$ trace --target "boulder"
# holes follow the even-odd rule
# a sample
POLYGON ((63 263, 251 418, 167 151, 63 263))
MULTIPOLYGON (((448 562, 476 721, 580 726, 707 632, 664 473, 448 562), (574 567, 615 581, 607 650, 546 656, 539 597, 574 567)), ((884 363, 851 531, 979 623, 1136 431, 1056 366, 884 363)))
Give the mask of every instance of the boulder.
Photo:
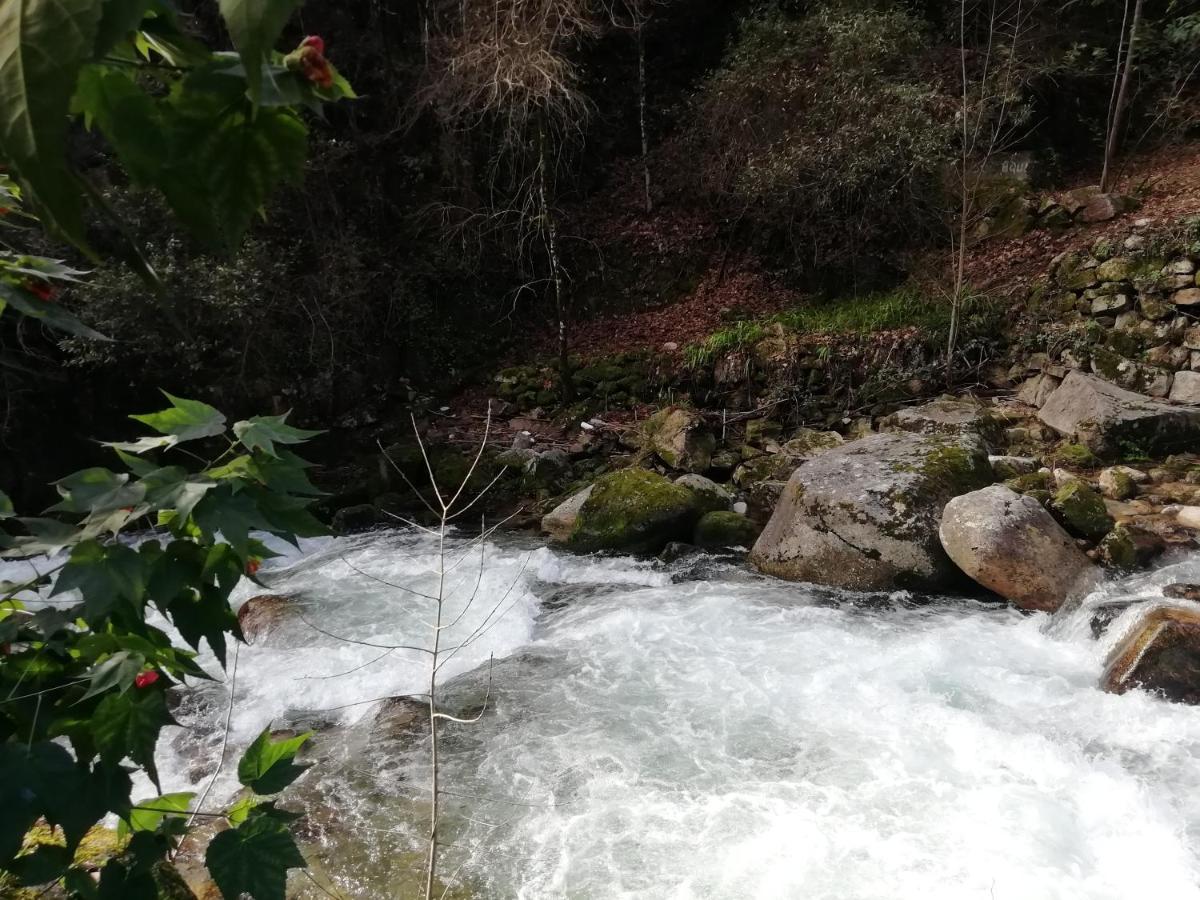
POLYGON ((1018 401, 1032 407, 1039 408, 1043 406, 1050 395, 1061 383, 1061 379, 1045 374, 1037 374, 1023 382, 1018 391, 1016 397, 1018 401))
POLYGON ((769 521, 754 547, 749 560, 761 571, 778 577, 861 590, 883 590, 897 587, 938 588, 952 584, 959 575, 938 544, 937 529, 942 509, 951 498, 989 484, 993 478, 981 440, 977 436, 937 434, 927 435, 900 432, 875 434, 825 452, 804 463, 791 476, 769 521))
POLYGON ((833 431, 821 431, 803 427, 796 430, 782 446, 781 452, 796 456, 802 456, 806 457, 842 445, 845 440, 841 435, 833 431))
POLYGON ((988 460, 996 477, 1000 479, 1013 478, 1034 473, 1039 469, 1039 463, 1035 458, 1029 457, 1006 455, 990 455, 988 460))
POLYGON ((1141 689, 1160 694, 1167 700, 1192 704, 1200 703, 1200 608, 1172 605, 1154 605, 1145 611, 1123 640, 1114 647, 1108 659, 1101 681, 1102 688, 1110 693, 1122 694, 1131 689, 1141 689))
POLYGON ((1190 371, 1182 371, 1176 373, 1169 396, 1170 400, 1181 403, 1190 404, 1200 404, 1200 372, 1190 371))
POLYGON ((759 526, 745 517, 731 511, 716 511, 706 513, 698 522, 695 528, 693 542, 696 546, 707 549, 717 549, 752 546, 760 531, 759 526))
POLYGON ((369 529, 380 523, 380 512, 373 504, 356 504, 337 510, 331 521, 332 530, 339 534, 348 534, 369 529))
POLYGON ((1192 447, 1200 437, 1200 409, 1166 403, 1120 388, 1101 379, 1073 370, 1048 399, 1039 412, 1039 419, 1056 431, 1084 445, 1097 454, 1115 456, 1126 446, 1135 446, 1149 454, 1163 454, 1192 447))
POLYGON ((387 741, 406 740, 424 733, 428 730, 429 716, 429 706, 428 702, 405 696, 395 696, 384 699, 376 711, 371 727, 371 741, 383 740, 387 741))
POLYGON ((902 409, 885 418, 881 424, 884 429, 927 434, 976 434, 989 437, 996 429, 997 423, 987 406, 967 400, 948 399, 942 398, 917 406, 902 409))
POLYGON ((1146 476, 1137 470, 1127 466, 1112 466, 1101 471, 1098 480, 1099 487, 1103 497, 1111 500, 1122 501, 1128 500, 1137 495, 1139 481, 1146 481, 1146 476))
POLYGON ((1112 529, 1114 522, 1108 513, 1102 497, 1085 482, 1079 479, 1074 479, 1059 486, 1050 504, 1050 511, 1059 522, 1072 534, 1095 541, 1103 537, 1112 529))
POLYGON ((1128 199, 1115 193, 1097 193, 1090 197, 1076 216, 1077 220, 1086 224, 1091 224, 1108 221, 1129 210, 1132 205, 1128 199))
POLYGON ((1176 599, 1183 599, 1193 601, 1200 601, 1200 584, 1184 583, 1174 583, 1164 586, 1162 593, 1165 597, 1176 599))
POLYGON ((579 552, 613 551, 656 553, 671 540, 688 540, 701 511, 692 491, 652 472, 631 468, 604 475, 593 484, 590 493, 581 506, 566 545, 579 552))
POLYGON ((253 644, 259 642, 275 629, 286 619, 291 598, 280 595, 263 594, 254 596, 246 600, 237 611, 238 624, 247 643, 253 644))
POLYGON ((575 526, 580 511, 586 501, 591 494, 594 486, 590 485, 558 505, 555 509, 543 516, 541 523, 542 530, 548 534, 551 541, 566 542, 575 526))
POLYGON ((732 495, 723 487, 703 476, 690 472, 675 479, 675 484, 683 486, 692 492, 695 497, 698 507, 702 513, 713 511, 729 510, 733 500, 732 495))
POLYGON ((704 424, 700 414, 693 410, 676 407, 668 407, 651 416, 641 427, 641 448, 654 452, 666 465, 674 469, 690 472, 704 472, 709 468, 716 445, 716 438, 704 424))
POLYGON ((1078 548, 1072 539, 1039 503, 1002 485, 993 485, 952 499, 945 507, 939 530, 940 541, 947 554, 961 570, 977 582, 1023 609, 1054 612, 1067 600, 1085 595, 1098 581, 1099 571, 1078 548))

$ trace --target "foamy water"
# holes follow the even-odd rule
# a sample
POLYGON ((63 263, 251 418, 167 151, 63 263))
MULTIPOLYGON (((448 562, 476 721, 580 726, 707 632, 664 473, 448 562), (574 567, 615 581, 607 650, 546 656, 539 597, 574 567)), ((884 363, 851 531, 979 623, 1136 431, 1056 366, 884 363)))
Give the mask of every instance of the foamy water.
MULTIPOLYGON (((1059 622, 969 600, 850 594, 776 582, 731 566, 572 557, 507 539, 488 546, 476 599, 442 644, 472 642, 443 669, 448 704, 457 712, 489 699, 478 724, 446 726, 442 773, 446 827, 442 871, 469 896, 485 898, 704 898, 1109 900, 1200 898, 1200 711, 1136 692, 1114 697, 1096 688, 1104 655, 1130 617, 1116 620, 1111 637, 1093 641, 1088 625, 1093 606, 1129 595, 1158 597, 1165 582, 1200 580, 1200 560, 1114 584, 1059 622)), ((428 646, 428 602, 381 581, 427 593, 436 581, 433 542, 410 533, 386 532, 312 543, 263 570, 273 592, 295 594, 302 616, 320 629, 378 647, 344 642, 293 618, 262 645, 239 650, 227 769, 258 729, 308 710, 336 726, 313 741, 316 765, 293 789, 319 823, 307 848, 319 873, 345 897, 411 896, 419 867, 428 765, 422 741, 381 742, 371 735, 372 698, 426 690, 428 657, 389 645, 428 646)), ((164 738, 159 756, 171 789, 203 790, 213 773, 229 699, 227 684, 201 689, 181 712, 188 729, 164 738)), ((453 573, 456 617, 480 570, 476 552, 453 573)), ((234 791, 231 771, 213 787, 211 806, 234 791)))

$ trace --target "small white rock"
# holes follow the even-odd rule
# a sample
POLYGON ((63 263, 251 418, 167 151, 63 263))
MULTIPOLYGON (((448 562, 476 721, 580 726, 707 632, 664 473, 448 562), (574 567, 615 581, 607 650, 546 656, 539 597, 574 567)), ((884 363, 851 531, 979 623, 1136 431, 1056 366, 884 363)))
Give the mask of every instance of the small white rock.
POLYGON ((1176 521, 1181 526, 1196 530, 1200 530, 1200 506, 1179 506, 1176 515, 1176 521))
POLYGON ((1077 476, 1064 469, 1058 468, 1053 470, 1053 475, 1057 489, 1071 482, 1079 480, 1077 476))
POLYGON ((732 511, 740 515, 746 515, 748 508, 748 504, 744 501, 737 501, 732 506, 732 511))

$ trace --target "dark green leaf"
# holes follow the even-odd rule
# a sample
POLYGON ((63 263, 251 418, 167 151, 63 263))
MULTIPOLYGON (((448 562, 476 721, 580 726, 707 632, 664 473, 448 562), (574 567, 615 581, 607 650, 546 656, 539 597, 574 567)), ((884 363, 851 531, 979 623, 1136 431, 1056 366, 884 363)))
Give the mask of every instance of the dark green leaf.
POLYGON ((149 0, 104 0, 98 27, 94 54, 95 58, 101 58, 119 42, 137 30, 147 9, 151 5, 149 0))
POLYGON ((246 449, 252 452, 259 449, 271 456, 276 456, 275 443, 291 445, 301 443, 320 434, 322 432, 297 428, 286 424, 287 413, 276 416, 259 416, 235 423, 233 427, 234 433, 246 449))
POLYGON ((120 857, 110 860, 102 869, 97 896, 99 900, 159 900, 159 894, 149 866, 132 863, 120 857))
POLYGON ((71 862, 72 856, 65 846, 52 844, 39 844, 32 853, 20 855, 13 863, 11 870, 21 884, 28 886, 42 885, 55 880, 62 876, 71 862))
POLYGON ((85 246, 80 192, 66 161, 66 140, 69 104, 80 68, 93 51, 102 6, 95 0, 6 0, 0 4, 0 111, 0 154, 13 164, 38 205, 44 221, 79 246, 85 246))
POLYGON ((201 639, 207 640, 221 664, 225 666, 226 650, 225 635, 230 634, 240 638, 241 634, 236 615, 225 601, 208 588, 198 595, 194 592, 181 594, 173 599, 166 610, 173 623, 187 643, 198 650, 201 639))
POLYGON ((293 11, 301 5, 302 0, 219 0, 219 7, 227 28, 244 66, 248 90, 253 102, 257 104, 261 93, 262 68, 293 11))
POLYGON ((237 493, 226 483, 209 492, 193 509, 194 522, 209 536, 213 537, 219 533, 238 553, 243 559, 249 556, 248 543, 250 530, 273 530, 272 521, 265 518, 254 499, 243 492, 237 493))
POLYGON ((158 108, 153 99, 124 71, 110 66, 90 65, 82 71, 74 101, 75 110, 83 113, 88 124, 98 127, 117 154, 132 180, 139 185, 151 186, 156 184, 168 154, 167 142, 158 108))
POLYGON ((305 867, 305 862, 285 824, 271 817, 260 816, 250 818, 240 826, 220 833, 211 842, 206 853, 206 866, 226 900, 235 900, 247 893, 255 900, 284 900, 287 869, 305 867))
POLYGON ((0 491, 0 519, 13 517, 15 514, 14 508, 10 498, 2 491, 0 491))
POLYGON ((94 541, 87 541, 74 548, 68 561, 60 573, 51 594, 55 595, 74 589, 79 590, 83 598, 85 610, 84 617, 94 625, 111 614, 123 600, 133 609, 139 609, 146 592, 147 571, 144 559, 137 552, 121 544, 102 545, 94 541))
POLYGON ((276 794, 292 783, 309 766, 294 764, 295 753, 312 735, 312 731, 292 738, 275 741, 270 740, 269 730, 264 730, 243 754, 238 766, 238 777, 240 782, 258 794, 276 794))
POLYGON ((146 688, 121 694, 110 694, 101 701, 92 717, 92 734, 103 761, 109 767, 115 766, 127 757, 146 769, 152 781, 157 785, 158 780, 153 751, 160 731, 164 725, 174 724, 167 710, 163 691, 153 688, 146 688))
POLYGON ((128 474, 115 472, 101 467, 94 467, 76 472, 54 483, 57 491, 63 499, 49 511, 81 513, 110 510, 140 504, 145 494, 145 488, 137 485, 130 485, 128 474))
POLYGON ((16 519, 30 534, 11 537, 8 548, 3 551, 0 556, 20 558, 33 555, 43 554, 52 555, 67 547, 79 542, 83 537, 81 530, 73 526, 55 519, 23 517, 16 519))
POLYGON ((132 687, 135 678, 144 667, 145 660, 143 656, 122 650, 112 655, 92 671, 87 691, 79 702, 86 700, 96 695, 111 690, 124 691, 132 687))
POLYGON ((40 321, 52 328, 70 334, 91 339, 107 341, 111 339, 87 326, 58 303, 51 300, 43 300, 15 285, 0 280, 0 298, 26 316, 40 321))

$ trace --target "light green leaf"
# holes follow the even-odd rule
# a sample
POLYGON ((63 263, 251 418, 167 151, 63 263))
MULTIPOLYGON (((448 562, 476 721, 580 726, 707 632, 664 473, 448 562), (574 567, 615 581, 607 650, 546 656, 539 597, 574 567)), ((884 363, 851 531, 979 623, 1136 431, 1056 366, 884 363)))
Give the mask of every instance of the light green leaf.
POLYGON ((238 763, 238 780, 257 794, 276 794, 292 783, 308 766, 294 764, 294 757, 298 750, 313 735, 310 731, 292 738, 275 741, 270 740, 269 729, 265 729, 246 751, 238 763))
POLYGON ((118 837, 122 839, 132 832, 147 831, 154 831, 166 817, 181 817, 187 815, 192 800, 196 795, 192 792, 177 792, 137 801, 131 810, 128 820, 122 819, 118 820, 118 837))
POLYGON ((248 90, 252 101, 257 104, 261 95, 261 71, 290 16, 301 4, 302 0, 219 0, 219 7, 234 45, 240 56, 246 73, 248 90))
POLYGON ((285 900, 286 871, 291 868, 304 868, 306 864, 285 824, 269 816, 252 816, 239 827, 219 833, 210 843, 205 856, 206 866, 224 897, 230 900, 248 894, 255 900, 285 900))
MULTIPOLYGON (((159 412, 129 416, 166 436, 166 443, 158 446, 173 446, 178 443, 222 434, 225 430, 226 417, 213 407, 203 402, 176 397, 163 391, 172 406, 159 412)), ((143 443, 139 441, 132 444, 109 444, 120 449, 131 449, 143 443)))
POLYGON ((15 513, 11 499, 2 491, 0 491, 0 519, 13 517, 15 513))
POLYGON ((95 340, 110 341, 108 337, 85 325, 58 303, 51 300, 42 300, 22 288, 0 280, 0 298, 7 303, 28 317, 39 320, 51 328, 70 334, 95 340))
POLYGON ((277 456, 274 444, 298 444, 319 435, 320 431, 301 429, 286 424, 286 418, 291 412, 276 416, 258 416, 234 424, 233 429, 236 436, 246 449, 252 452, 259 449, 271 456, 277 456))
POLYGON ((13 165, 38 206, 44 221, 80 247, 86 246, 82 216, 82 202, 78 185, 66 162, 66 143, 69 104, 80 68, 93 51, 102 8, 97 0, 6 0, 0 4, 0 140, 0 154, 13 165))
POLYGON ((261 801, 254 797, 242 797, 226 810, 226 817, 232 827, 237 827, 246 821, 252 811, 258 806, 261 801))
POLYGON ((109 656, 105 661, 94 668, 91 673, 88 689, 80 702, 98 694, 114 689, 124 691, 131 687, 137 674, 143 669, 145 660, 140 654, 132 654, 128 651, 122 650, 109 656))

